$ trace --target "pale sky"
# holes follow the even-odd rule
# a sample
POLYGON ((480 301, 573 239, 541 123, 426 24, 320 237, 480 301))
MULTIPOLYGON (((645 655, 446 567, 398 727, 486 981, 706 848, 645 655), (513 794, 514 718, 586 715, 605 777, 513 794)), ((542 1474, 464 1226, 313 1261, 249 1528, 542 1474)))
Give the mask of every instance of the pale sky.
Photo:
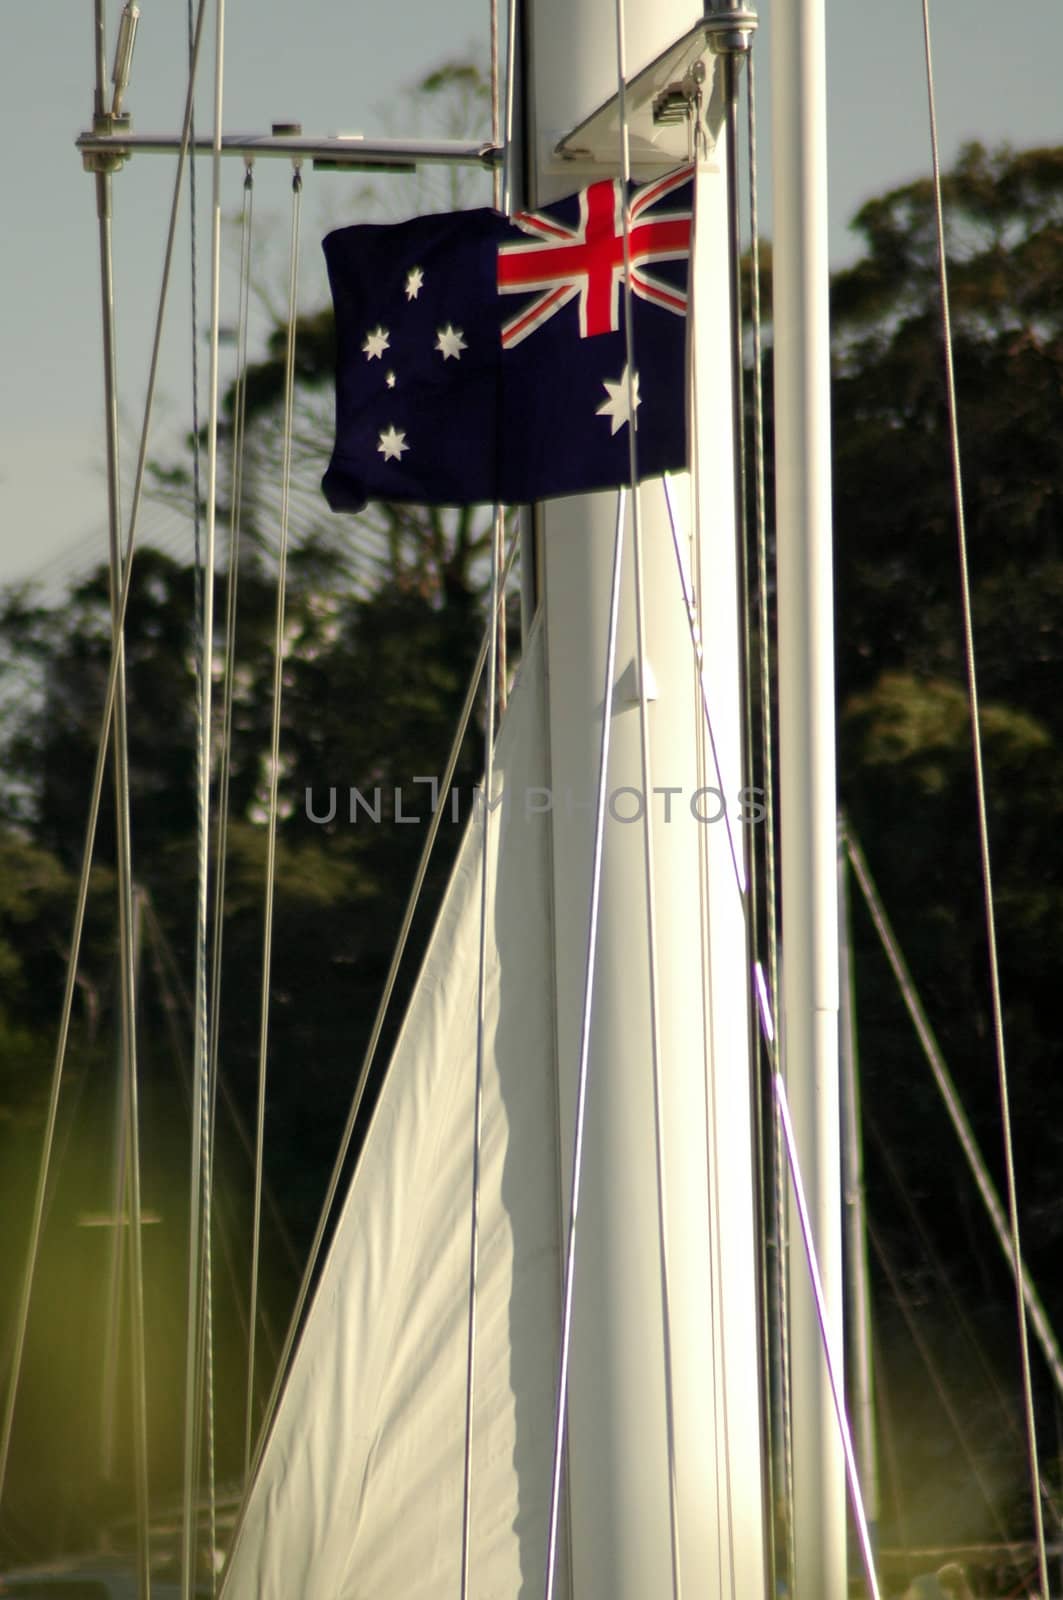
MULTIPOLYGON (((93 182, 83 171, 72 140, 90 120, 93 73, 92 0, 6 1, 0 79, 5 110, 4 219, 0 238, 0 582, 38 576, 55 583, 106 555, 98 264, 93 182)), ((409 134, 409 86, 440 62, 487 49, 487 0, 298 0, 227 0, 225 130, 267 132, 271 122, 301 120, 307 133, 409 134)), ((866 0, 828 0, 828 43, 831 247, 836 262, 854 251, 845 226, 862 199, 930 170, 919 0, 873 6, 866 0)), ((1032 0, 1017 13, 992 0, 932 0, 939 124, 946 162, 968 138, 1021 145, 1063 143, 1063 7, 1058 0, 1032 0)), ((141 412, 172 178, 169 158, 140 156, 115 178, 115 232, 120 382, 127 475, 141 412)), ((128 106, 138 131, 178 131, 183 100, 187 0, 140 0, 142 12, 128 106)), ((190 419, 188 241, 183 232, 172 295, 155 440, 158 455, 187 427, 190 419)), ((319 239, 330 226, 359 218, 351 202, 357 179, 307 172, 304 196, 301 304, 313 308, 327 298, 319 239)), ((259 162, 256 212, 262 222, 255 271, 279 296, 284 276, 290 174, 284 164, 259 162)), ((768 232, 769 7, 784 0, 764 0, 757 59, 764 162, 761 202, 764 231, 768 232)), ((164 513, 149 509, 143 527, 176 554, 187 554, 188 532, 164 513)), ((239 207, 243 167, 226 161, 224 208, 231 217, 239 207)), ((200 325, 205 327, 207 212, 200 206, 200 325)), ((236 300, 235 250, 224 255, 223 321, 236 300)), ((210 59, 201 70, 200 131, 210 132, 210 59)), ((210 192, 210 163, 199 163, 200 195, 210 192)), ((120 7, 109 0, 109 42, 120 7)))

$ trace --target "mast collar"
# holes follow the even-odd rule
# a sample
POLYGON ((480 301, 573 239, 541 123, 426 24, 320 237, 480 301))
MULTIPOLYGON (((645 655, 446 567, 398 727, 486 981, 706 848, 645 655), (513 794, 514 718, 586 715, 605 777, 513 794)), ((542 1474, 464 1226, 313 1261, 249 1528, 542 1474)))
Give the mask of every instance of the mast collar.
MULTIPOLYGON (((114 173, 124 165, 129 151, 117 146, 105 151, 82 151, 83 168, 90 173, 114 173)), ((130 132, 132 124, 129 112, 104 111, 96 114, 93 119, 93 135, 110 138, 119 137, 130 132)))
POLYGON ((751 49, 753 36, 758 26, 757 12, 741 4, 739 0, 707 0, 702 26, 709 48, 716 54, 746 54, 751 49))

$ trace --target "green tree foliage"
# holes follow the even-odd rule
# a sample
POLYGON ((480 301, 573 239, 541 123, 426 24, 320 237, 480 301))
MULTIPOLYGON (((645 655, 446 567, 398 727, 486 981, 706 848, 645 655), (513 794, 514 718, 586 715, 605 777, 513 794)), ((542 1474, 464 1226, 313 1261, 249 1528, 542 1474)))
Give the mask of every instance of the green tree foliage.
MULTIPOLYGON (((293 551, 287 584, 277 877, 271 993, 263 1289, 273 1341, 261 1339, 264 1381, 279 1344, 424 838, 429 791, 412 779, 442 772, 482 627, 474 589, 452 584, 449 599, 402 584, 362 597, 350 584, 343 556, 313 541, 293 551), (397 803, 424 819, 419 827, 396 821, 397 803), (350 809, 353 788, 380 817, 350 809)), ((147 548, 137 555, 125 630, 135 878, 146 898, 138 1018, 145 1207, 164 1219, 147 1233, 154 1476, 164 1485, 180 1481, 182 1304, 191 1056, 196 842, 195 610, 193 573, 147 548)), ((62 997, 71 917, 110 651, 109 592, 102 570, 57 606, 11 596, 0 629, 31 669, 19 694, 5 696, 3 786, 0 792, 0 1163, 5 1213, 27 1218, 62 997)), ((85 1210, 110 1211, 117 1020, 112 793, 107 783, 61 1110, 56 1175, 26 1382, 8 1509, 46 1543, 59 1528, 46 1462, 60 1448, 69 1465, 67 1538, 77 1537, 85 1492, 99 1479, 98 1416, 84 1398, 99 1391, 99 1375, 82 1360, 56 1367, 65 1284, 105 1281, 105 1232, 76 1233, 85 1210)), ((258 1068, 275 573, 249 550, 240 575, 219 1051, 225 1090, 218 1121, 217 1288, 220 1466, 231 1474, 242 1449, 242 1318, 246 1318, 251 1183, 250 1152, 258 1068)), ((382 1069, 460 829, 445 825, 378 1068, 382 1069)), ((9 1291, 18 1280, 26 1241, 21 1228, 7 1231, 0 1255, 0 1276, 9 1291)), ((477 738, 471 735, 457 774, 464 816, 481 765, 477 738)), ((123 1445, 118 1480, 99 1505, 123 1507, 132 1463, 123 1445)), ((93 1300, 87 1338, 104 1348, 103 1310, 93 1300)), ((127 1396, 122 1389, 118 1417, 128 1446, 127 1396)))
MULTIPOLYGON (((969 727, 964 706, 964 650, 930 185, 920 181, 867 204, 856 219, 868 246, 862 259, 835 279, 833 301, 837 348, 834 396, 838 646, 844 795, 861 831, 873 838, 880 871, 901 902, 897 916, 921 981, 941 986, 944 1023, 966 1063, 985 1054, 968 1027, 987 1039, 985 989, 969 727), (938 961, 933 928, 951 917, 970 959, 946 941, 952 963, 938 961), (949 994, 948 965, 964 983, 949 994)), ((1056 619, 1063 586, 1059 484, 1063 481, 1063 317, 1049 280, 1063 265, 1063 150, 989 154, 972 145, 945 182, 960 432, 975 633, 1002 932, 1005 992, 1016 1014, 1015 1068, 1032 1118, 1036 1087, 1054 1058, 1051 1030, 1027 1032, 1034 984, 1052 979, 1043 936, 1050 921, 1062 720, 1058 692, 1063 653, 1056 619)), ((1032 1010, 1048 1018, 1049 990, 1032 1010)), ((970 1073, 975 1098, 983 1072, 970 1073)))
MULTIPOLYGON (((1055 604, 1063 579, 1060 518, 1063 316, 1055 286, 1063 253, 1063 150, 996 153, 970 145, 945 181, 949 274, 969 540, 976 591, 979 660, 988 690, 1055 717, 1055 604)), ((892 666, 956 676, 962 671, 962 638, 956 626, 955 520, 948 449, 933 202, 929 181, 921 181, 867 203, 855 219, 867 252, 833 281, 832 316, 835 332, 835 466, 839 601, 839 664, 843 691, 892 666)))
MULTIPOLYGON (((472 588, 452 583, 448 602, 409 586, 391 586, 361 599, 343 578, 343 557, 311 542, 292 553, 287 586, 280 778, 281 844, 276 962, 278 1054, 283 1059, 286 1027, 292 1027, 308 1062, 303 1089, 320 1073, 329 1082, 328 1099, 339 1105, 384 969, 423 833, 394 822, 396 788, 405 789, 406 813, 418 809, 415 777, 441 772, 478 643, 477 596, 472 588), (381 813, 381 826, 372 826, 363 807, 351 822, 350 789, 355 788, 381 813), (324 1004, 313 1003, 329 973, 347 992, 324 1004), (334 790, 336 818, 326 826, 311 819, 325 814, 334 790), (351 1023, 352 980, 360 1021, 351 1023)), ((195 613, 192 572, 148 548, 137 557, 125 632, 135 875, 150 893, 189 987, 196 823, 195 613)), ((78 868, 109 661, 109 599, 105 572, 88 579, 62 607, 32 606, 19 595, 0 619, 39 665, 38 690, 7 710, 4 809, 12 829, 10 850, 19 852, 17 828, 36 842, 25 846, 24 875, 45 863, 66 893, 78 868)), ((241 577, 230 774, 232 833, 226 942, 238 993, 253 992, 258 971, 272 689, 275 576, 247 558, 241 577)), ((249 1073, 258 1049, 252 1012, 242 1005, 229 1037, 232 1069, 249 1073)), ((112 798, 104 797, 97 861, 113 867, 112 798)), ((56 1001, 62 963, 55 962, 48 984, 33 985, 39 1021, 56 1001)), ((477 758, 472 748, 459 772, 467 791, 475 780, 477 758)), ((38 916, 58 901, 41 891, 34 903, 38 916)))

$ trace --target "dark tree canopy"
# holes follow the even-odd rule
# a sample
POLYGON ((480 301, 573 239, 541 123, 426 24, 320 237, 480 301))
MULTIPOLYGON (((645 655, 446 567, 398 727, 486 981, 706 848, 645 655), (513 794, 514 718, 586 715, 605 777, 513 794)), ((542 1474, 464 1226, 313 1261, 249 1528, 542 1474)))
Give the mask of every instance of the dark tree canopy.
MULTIPOLYGON (((1005 1188, 977 834, 932 191, 925 179, 868 202, 855 219, 866 252, 834 280, 834 465, 841 792, 848 815, 867 851, 900 941, 1000 1192, 1005 1188)), ((1003 997, 1025 1254, 1057 1328, 1063 1323, 1057 1268, 1063 1221, 1056 1178, 1063 1150, 1063 1099, 1054 1004, 1059 984, 1058 928, 1063 914, 1063 866, 1057 821, 1061 783, 1063 641, 1057 622, 1063 591, 1063 308, 1056 288, 1063 270, 1063 149, 989 153, 970 145, 945 179, 944 192, 961 455, 1003 997)), ((905 1294, 917 1310, 994 1481, 1006 1520, 1028 1526, 1011 1285, 865 914, 854 912, 860 1050, 872 1212, 905 1294), (1009 1416, 991 1399, 928 1250, 932 1244, 942 1256, 1012 1402, 1009 1416), (911 1204, 931 1245, 912 1228, 911 1204)), ((908 1535, 920 1525, 930 1539, 952 1486, 951 1525, 998 1535, 988 1507, 960 1490, 971 1474, 915 1355, 893 1291, 876 1265, 881 1344, 896 1418, 904 1415, 908 1535)), ((1035 1355, 1038 1391, 1048 1404, 1045 1371, 1035 1355)))

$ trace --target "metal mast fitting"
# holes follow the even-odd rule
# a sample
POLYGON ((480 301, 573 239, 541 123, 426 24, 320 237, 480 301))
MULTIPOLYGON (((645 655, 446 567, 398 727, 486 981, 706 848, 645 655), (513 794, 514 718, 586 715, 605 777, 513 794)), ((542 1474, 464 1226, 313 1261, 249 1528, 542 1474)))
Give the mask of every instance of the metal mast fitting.
POLYGON ((756 12, 732 0, 716 0, 707 4, 702 29, 709 47, 715 54, 747 54, 752 46, 753 36, 758 26, 758 17, 756 12))
MULTIPOLYGON (((310 160, 315 168, 413 172, 419 164, 479 166, 491 171, 502 164, 502 149, 491 142, 370 140, 360 134, 317 136, 246 133, 222 136, 221 156, 238 156, 246 160, 261 157, 310 160)), ((117 128, 112 134, 110 118, 104 118, 105 127, 82 133, 75 142, 88 170, 99 170, 101 161, 117 166, 134 154, 179 154, 182 141, 177 134, 131 134, 117 128)), ((188 144, 196 153, 212 153, 213 139, 203 136, 188 144)), ((128 117, 122 123, 128 129, 128 117)))
MULTIPOLYGON (((755 12, 730 0, 719 0, 719 4, 706 6, 705 18, 697 31, 703 36, 705 45, 713 55, 741 56, 751 51, 753 35, 759 23, 755 12)), ((690 66, 681 80, 670 83, 653 98, 652 107, 653 125, 685 124, 701 98, 707 73, 704 61, 700 58, 690 66)))
POLYGON ((117 119, 121 113, 121 103, 130 80, 133 50, 140 13, 139 7, 129 0, 121 15, 112 76, 114 91, 111 110, 111 117, 117 119))
POLYGON ((704 63, 699 60, 689 68, 683 79, 669 84, 655 96, 652 105, 653 122, 655 126, 686 124, 699 101, 706 75, 704 63))
MULTIPOLYGON (((688 159, 688 122, 691 109, 700 101, 710 144, 714 145, 727 109, 722 72, 716 72, 716 57, 747 55, 757 26, 756 12, 726 0, 708 10, 699 21, 625 82, 625 110, 632 168, 643 180, 688 159)), ((614 94, 567 134, 544 133, 540 161, 551 174, 615 170, 620 137, 619 95, 614 94)))
POLYGON ((113 173, 123 166, 127 153, 120 142, 131 128, 130 116, 122 110, 122 102, 130 81, 133 51, 140 12, 133 0, 127 0, 120 19, 112 73, 113 94, 110 110, 104 109, 103 7, 97 9, 98 42, 97 83, 92 138, 100 141, 100 145, 89 154, 83 153, 84 170, 97 174, 113 173))
MULTIPOLYGON (((489 141, 431 140, 366 140, 362 133, 304 137, 299 122, 275 122, 269 135, 250 133, 221 136, 220 155, 241 157, 246 163, 260 156, 287 159, 298 165, 309 160, 317 169, 398 172, 413 172, 418 165, 477 166, 492 171, 502 167, 502 147, 489 141)), ((114 90, 110 111, 102 109, 102 54, 98 69, 100 81, 91 131, 84 132, 75 140, 86 170, 94 173, 115 172, 135 153, 178 155, 186 146, 190 153, 215 154, 216 140, 212 136, 186 141, 178 134, 132 134, 130 117, 121 107, 129 82, 140 9, 134 0, 126 0, 120 21, 112 75, 114 90)), ((98 25, 102 34, 102 11, 98 25)))

